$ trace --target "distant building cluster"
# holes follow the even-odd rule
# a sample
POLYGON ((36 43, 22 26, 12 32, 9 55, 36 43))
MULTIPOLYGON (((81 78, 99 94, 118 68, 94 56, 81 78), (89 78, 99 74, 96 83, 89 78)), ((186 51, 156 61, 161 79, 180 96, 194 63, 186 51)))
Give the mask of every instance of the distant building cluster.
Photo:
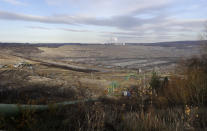
POLYGON ((127 44, 125 43, 103 43, 106 45, 120 45, 125 46, 127 44))
POLYGON ((12 64, 14 65, 10 64, 0 65, 0 68, 24 68, 33 69, 33 68, 32 64, 31 64, 27 62, 18 62, 20 63, 12 64))

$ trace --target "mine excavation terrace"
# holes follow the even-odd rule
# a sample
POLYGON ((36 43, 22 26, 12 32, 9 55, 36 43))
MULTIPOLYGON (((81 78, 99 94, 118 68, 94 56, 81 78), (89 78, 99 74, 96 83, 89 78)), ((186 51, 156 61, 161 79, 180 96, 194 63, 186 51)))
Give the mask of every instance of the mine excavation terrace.
POLYGON ((36 45, 21 44, 19 45, 1 44, 0 57, 0 81, 1 93, 5 93, 9 94, 9 91, 13 90, 21 90, 28 93, 22 93, 23 97, 11 100, 10 94, 0 100, 9 103, 24 103, 28 99, 33 99, 41 103, 60 102, 66 100, 74 100, 86 98, 95 98, 103 96, 108 96, 112 97, 109 93, 111 86, 119 86, 119 88, 115 89, 116 95, 112 95, 117 97, 122 95, 122 92, 130 87, 137 86, 138 82, 137 79, 140 81, 148 81, 151 76, 151 72, 155 70, 163 75, 169 75, 179 60, 188 58, 189 57, 197 55, 200 47, 192 42, 192 46, 186 45, 180 42, 180 45, 176 44, 163 44, 151 45, 149 44, 125 45, 72 45, 66 44, 57 46, 40 44, 36 45), (36 93, 32 92, 34 87, 38 87, 36 93), (67 91, 72 95, 64 95, 67 91))

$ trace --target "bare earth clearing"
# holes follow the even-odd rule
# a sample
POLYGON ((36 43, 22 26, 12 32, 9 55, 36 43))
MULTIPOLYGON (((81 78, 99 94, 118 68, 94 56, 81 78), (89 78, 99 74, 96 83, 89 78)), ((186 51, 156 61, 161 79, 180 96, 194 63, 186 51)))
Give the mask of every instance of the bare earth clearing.
MULTIPOLYGON (((160 46, 150 46, 138 45, 134 46, 108 45, 66 45, 57 47, 37 46, 14 46, 8 47, 6 46, 0 47, 0 81, 1 93, 8 91, 10 89, 23 88, 29 88, 34 86, 43 88, 43 86, 46 90, 47 97, 45 97, 45 91, 42 95, 39 99, 46 99, 47 102, 59 101, 104 96, 107 95, 107 92, 113 82, 119 83, 119 89, 116 94, 121 95, 121 91, 127 88, 138 85, 140 83, 137 79, 141 79, 142 77, 134 79, 135 78, 125 79, 132 74, 139 76, 144 74, 146 75, 145 79, 147 80, 151 73, 151 70, 155 69, 162 74, 168 74, 173 68, 179 60, 198 55, 199 53, 199 47, 195 45, 193 46, 184 46, 181 48, 170 46, 172 47, 160 46), (54 99, 54 94, 53 90, 48 90, 47 87, 51 87, 58 88, 58 91, 54 92, 58 94, 54 99), (65 97, 64 94, 65 90, 70 90, 73 95, 65 97), (143 72, 138 72, 140 68, 143 72)), ((4 100, 8 103, 13 103, 18 101, 10 101, 4 100)))

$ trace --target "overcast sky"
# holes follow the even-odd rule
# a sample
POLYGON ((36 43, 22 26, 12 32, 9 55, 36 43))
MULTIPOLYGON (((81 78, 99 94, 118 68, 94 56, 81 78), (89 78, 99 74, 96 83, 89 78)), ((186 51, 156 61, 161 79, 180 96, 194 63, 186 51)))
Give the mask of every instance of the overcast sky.
POLYGON ((117 42, 153 42, 168 41, 191 40, 198 40, 200 34, 204 31, 205 23, 207 23, 207 0, 0 0, 0 41, 5 42, 51 42, 55 43, 70 42, 92 43, 117 42))

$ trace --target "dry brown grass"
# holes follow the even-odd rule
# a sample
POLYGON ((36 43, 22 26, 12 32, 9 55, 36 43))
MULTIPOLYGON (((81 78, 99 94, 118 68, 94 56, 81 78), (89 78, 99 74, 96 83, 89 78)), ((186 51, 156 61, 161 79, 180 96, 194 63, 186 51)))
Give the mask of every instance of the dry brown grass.
POLYGON ((74 105, 67 106, 63 108, 55 108, 51 107, 50 110, 44 112, 36 113, 32 111, 23 112, 18 116, 10 118, 0 118, 0 129, 13 130, 62 130, 93 131, 97 130, 102 131, 126 131, 130 130, 137 131, 143 131, 156 130, 160 131, 171 130, 202 130, 206 129, 207 125, 205 108, 199 108, 199 110, 191 108, 189 115, 184 112, 181 108, 167 108, 159 110, 151 107, 146 111, 139 107, 133 108, 134 104, 130 103, 131 100, 123 99, 117 100, 103 99, 101 102, 97 103, 92 102, 74 105))

